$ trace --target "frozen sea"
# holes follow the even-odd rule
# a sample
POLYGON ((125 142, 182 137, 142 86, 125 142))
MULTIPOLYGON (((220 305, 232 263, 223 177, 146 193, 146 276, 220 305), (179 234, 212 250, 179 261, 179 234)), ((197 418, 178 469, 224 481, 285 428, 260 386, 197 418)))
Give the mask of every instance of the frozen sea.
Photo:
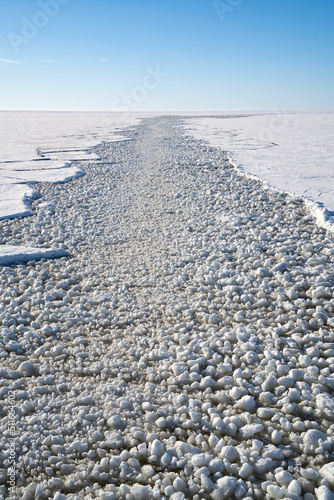
MULTIPOLYGON (((309 203, 320 225, 332 230, 334 218, 334 111, 293 112, 270 112, 238 113, 182 113, 182 125, 186 132, 230 153, 231 162, 246 174, 257 176, 270 186, 305 198, 309 203)), ((165 113, 56 112, 2 111, 0 115, 0 220, 31 215, 30 202, 39 195, 33 185, 37 182, 63 183, 84 174, 84 162, 100 161, 90 148, 102 142, 124 141, 128 139, 120 132, 128 127, 138 124, 142 118, 165 113)), ((2 245, 1 251, 9 263, 8 256, 13 250, 2 245)), ((19 252, 14 252, 16 260, 25 253, 21 248, 19 252)), ((27 249, 27 254, 35 249, 27 249)))
POLYGON ((316 224, 303 200, 270 190, 258 181, 239 174, 228 162, 226 152, 183 133, 180 116, 160 116, 123 131, 129 141, 104 143, 92 150, 101 160, 79 162, 86 174, 66 184, 38 183, 41 198, 33 206, 34 216, 1 221, 0 248, 9 250, 0 261, 0 359, 2 416, 0 420, 0 484, 0 500, 38 498, 63 500, 115 498, 187 500, 257 498, 324 499, 333 497, 334 446, 334 319, 334 243, 332 235, 316 224), (8 266, 18 260, 22 265, 8 266))

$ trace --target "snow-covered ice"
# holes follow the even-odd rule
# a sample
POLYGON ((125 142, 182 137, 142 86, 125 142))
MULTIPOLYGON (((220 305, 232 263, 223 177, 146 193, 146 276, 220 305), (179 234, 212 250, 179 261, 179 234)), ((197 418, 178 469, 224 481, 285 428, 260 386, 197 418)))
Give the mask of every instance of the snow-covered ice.
POLYGON ((33 248, 25 246, 0 245, 0 266, 10 266, 13 264, 20 264, 35 260, 40 260, 44 258, 57 258, 66 257, 70 254, 65 250, 61 248, 33 248))
POLYGON ((30 201, 34 198, 38 196, 38 192, 34 189, 24 184, 2 183, 0 186, 0 219, 12 218, 14 217, 31 215, 30 201))
POLYGON ((195 117, 190 118, 185 121, 185 127, 196 139, 203 139, 215 146, 219 146, 225 151, 229 151, 232 163, 243 171, 257 176, 275 188, 304 197, 314 203, 313 208, 320 224, 326 226, 326 220, 334 222, 334 111, 289 112, 284 110, 275 112, 262 113, 223 114, 219 116, 195 117))
POLYGON ((1 141, 0 162, 26 160, 36 158, 38 148, 43 150, 78 149, 83 151, 103 141, 123 140, 123 136, 116 134, 123 128, 135 124, 138 120, 138 114, 130 114, 99 112, 70 112, 0 111, 0 135, 1 141))

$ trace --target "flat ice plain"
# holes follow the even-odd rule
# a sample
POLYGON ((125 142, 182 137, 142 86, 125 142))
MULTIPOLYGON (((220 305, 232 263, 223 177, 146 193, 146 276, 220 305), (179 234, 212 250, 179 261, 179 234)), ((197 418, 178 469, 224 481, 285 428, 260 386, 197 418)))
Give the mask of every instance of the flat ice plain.
POLYGON ((321 225, 331 229, 329 222, 334 222, 334 111, 308 111, 302 112, 275 111, 271 112, 227 114, 219 116, 195 117, 185 121, 185 126, 195 138, 207 140, 211 145, 220 147, 224 150, 230 152, 231 161, 243 172, 255 175, 271 186, 292 194, 306 198, 313 204, 313 209, 318 221, 321 225))

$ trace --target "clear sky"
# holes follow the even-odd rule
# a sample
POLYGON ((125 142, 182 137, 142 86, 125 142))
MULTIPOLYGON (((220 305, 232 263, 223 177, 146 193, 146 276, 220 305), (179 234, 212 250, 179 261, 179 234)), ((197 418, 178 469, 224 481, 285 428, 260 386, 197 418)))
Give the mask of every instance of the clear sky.
POLYGON ((94 0, 0 0, 0 109, 108 110, 127 109, 132 111, 149 110, 211 110, 334 109, 334 0, 94 0))

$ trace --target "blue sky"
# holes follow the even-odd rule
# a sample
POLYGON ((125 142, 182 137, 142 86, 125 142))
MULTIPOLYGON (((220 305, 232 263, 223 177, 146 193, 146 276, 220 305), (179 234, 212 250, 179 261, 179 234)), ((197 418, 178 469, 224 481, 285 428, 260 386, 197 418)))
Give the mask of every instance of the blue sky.
POLYGON ((0 33, 0 109, 108 110, 127 109, 132 111, 149 110, 209 110, 334 109, 334 29, 334 0, 171 0, 167 1, 143 0, 1 0, 0 33))

